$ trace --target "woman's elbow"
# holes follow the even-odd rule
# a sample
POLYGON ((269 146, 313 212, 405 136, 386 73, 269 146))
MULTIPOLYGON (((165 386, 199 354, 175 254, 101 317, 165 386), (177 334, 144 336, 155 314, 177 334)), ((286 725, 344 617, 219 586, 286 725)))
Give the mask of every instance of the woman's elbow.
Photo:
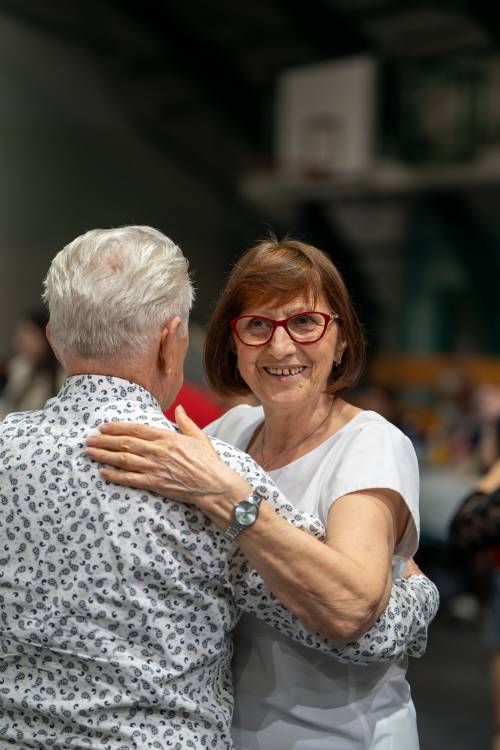
POLYGON ((320 623, 318 630, 324 637, 334 640, 349 641, 356 640, 370 629, 378 617, 380 605, 380 599, 371 597, 360 597, 354 601, 347 603, 342 609, 340 613, 337 606, 335 613, 328 619, 320 623))

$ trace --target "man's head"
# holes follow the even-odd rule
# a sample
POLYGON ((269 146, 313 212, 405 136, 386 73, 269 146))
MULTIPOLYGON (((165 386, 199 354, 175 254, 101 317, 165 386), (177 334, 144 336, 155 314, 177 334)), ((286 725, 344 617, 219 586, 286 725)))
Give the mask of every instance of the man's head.
MULTIPOLYGON (((61 250, 53 260, 45 281, 44 299, 48 306, 50 315, 50 341, 68 371, 83 370, 129 376, 134 371, 158 366, 166 377, 179 377, 174 359, 184 352, 179 340, 186 341, 189 314, 194 295, 188 272, 188 262, 178 247, 162 233, 150 227, 130 226, 116 229, 92 230, 78 237, 61 250), (158 357, 154 366, 151 361, 158 357)), ((150 373, 156 379, 162 372, 150 373)))

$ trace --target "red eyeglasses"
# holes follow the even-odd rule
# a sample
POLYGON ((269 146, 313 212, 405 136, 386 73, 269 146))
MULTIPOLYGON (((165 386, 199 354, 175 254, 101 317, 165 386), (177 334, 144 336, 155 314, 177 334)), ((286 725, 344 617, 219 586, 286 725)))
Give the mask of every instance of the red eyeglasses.
POLYGON ((260 346, 270 342, 277 327, 283 327, 294 342, 302 344, 310 344, 320 340, 324 335, 330 322, 339 318, 339 314, 331 314, 315 311, 303 311, 281 320, 277 320, 264 316, 244 314, 237 317, 230 321, 231 328, 241 343, 250 346, 260 346))

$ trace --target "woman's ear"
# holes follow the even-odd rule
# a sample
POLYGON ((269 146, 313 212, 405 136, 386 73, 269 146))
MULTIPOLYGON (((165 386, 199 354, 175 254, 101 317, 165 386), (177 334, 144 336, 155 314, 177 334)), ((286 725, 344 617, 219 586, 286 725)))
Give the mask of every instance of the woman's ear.
POLYGON ((343 355, 347 347, 347 342, 343 341, 338 342, 336 347, 335 350, 335 361, 338 365, 342 362, 343 355))

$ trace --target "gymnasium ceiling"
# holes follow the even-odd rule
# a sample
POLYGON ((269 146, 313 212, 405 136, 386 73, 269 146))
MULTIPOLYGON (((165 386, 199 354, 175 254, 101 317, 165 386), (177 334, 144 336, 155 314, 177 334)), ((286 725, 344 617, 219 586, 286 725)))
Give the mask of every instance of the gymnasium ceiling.
POLYGON ((286 68, 367 51, 390 65, 409 57, 445 56, 461 52, 474 53, 498 48, 500 41, 500 13, 491 0, 426 2, 415 0, 254 0, 245 3, 226 0, 87 0, 83 3, 52 0, 48 3, 35 3, 31 0, 0 0, 0 13, 89 55, 127 120, 141 137, 177 161, 180 167, 208 183, 231 200, 238 177, 244 170, 271 160, 273 91, 278 73, 286 68))

